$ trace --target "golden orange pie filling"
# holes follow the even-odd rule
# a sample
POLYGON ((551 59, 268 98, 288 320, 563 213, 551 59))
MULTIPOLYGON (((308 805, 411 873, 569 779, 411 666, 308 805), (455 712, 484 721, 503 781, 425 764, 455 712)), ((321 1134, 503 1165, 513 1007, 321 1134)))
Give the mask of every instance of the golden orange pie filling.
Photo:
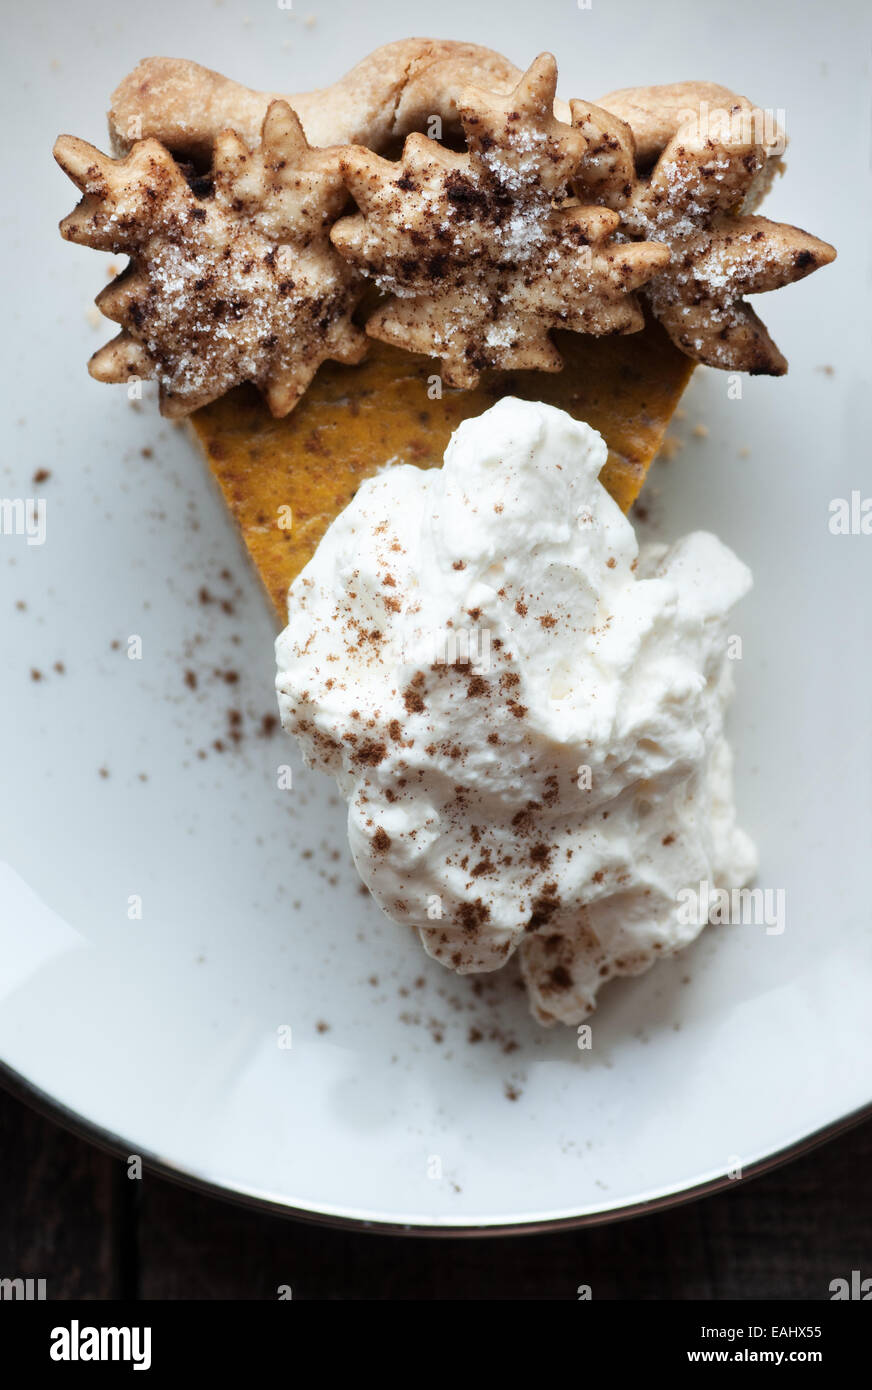
POLYGON ((352 367, 326 362, 293 412, 277 420, 253 386, 240 387, 192 414, 191 423, 282 625, 286 620, 287 587, 312 556, 327 527, 349 502, 363 480, 391 462, 438 467, 452 432, 463 419, 482 413, 500 397, 511 395, 555 405, 601 432, 610 451, 600 479, 626 513, 636 498, 694 366, 653 319, 640 333, 595 339, 571 333, 555 334, 565 365, 563 372, 487 372, 475 388, 461 391, 441 388, 434 361, 375 341, 365 362, 352 367))

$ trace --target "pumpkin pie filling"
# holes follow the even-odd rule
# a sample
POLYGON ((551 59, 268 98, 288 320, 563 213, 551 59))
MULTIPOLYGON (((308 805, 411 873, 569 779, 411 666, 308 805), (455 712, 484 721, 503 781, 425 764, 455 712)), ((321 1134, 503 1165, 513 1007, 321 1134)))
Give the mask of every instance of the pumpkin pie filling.
POLYGON ((461 421, 482 412, 508 394, 557 406, 601 432, 610 451, 600 479, 626 513, 635 500, 694 366, 652 318, 639 334, 596 339, 568 333, 556 335, 566 368, 560 373, 486 373, 473 390, 441 389, 432 360, 375 342, 365 362, 353 367, 325 362, 296 409, 282 419, 274 419, 259 393, 251 386, 240 387, 194 413, 190 422, 281 624, 285 624, 287 589, 310 559, 328 526, 350 501, 362 481, 390 463, 411 463, 423 467, 439 466, 451 435, 461 421))

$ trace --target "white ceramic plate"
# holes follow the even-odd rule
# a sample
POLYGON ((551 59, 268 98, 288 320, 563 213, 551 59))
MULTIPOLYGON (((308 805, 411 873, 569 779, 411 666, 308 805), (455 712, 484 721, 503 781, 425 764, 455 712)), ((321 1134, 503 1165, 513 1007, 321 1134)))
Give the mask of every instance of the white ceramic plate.
POLYGON ((842 1122, 872 1102, 870 897, 869 537, 829 533, 830 500, 870 492, 868 49, 863 5, 696 4, 691 25, 681 0, 536 4, 311 6, 315 25, 272 4, 153 3, 132 9, 94 0, 71 7, 9 7, 1 98, 5 107, 7 322, 3 376, 7 396, 2 495, 47 501, 45 544, 1 536, 3 863, 0 873, 0 1060, 79 1125, 225 1191, 328 1219, 453 1230, 601 1219, 727 1180, 842 1122), (564 95, 698 75, 723 81, 786 113, 792 162, 766 210, 839 243, 837 265, 765 302, 765 318, 792 361, 786 380, 745 380, 742 400, 730 400, 724 375, 699 372, 687 402, 686 448, 649 482, 647 536, 711 527, 752 564, 757 586, 736 617, 744 642, 733 725, 741 818, 761 846, 761 885, 787 892, 783 935, 750 926, 713 929, 685 956, 604 992, 591 1052, 579 1051, 572 1030, 538 1031, 511 976, 483 988, 450 977, 360 894, 345 848, 342 807, 326 780, 305 771, 283 738, 258 733, 273 704, 272 621, 230 523, 184 433, 86 377, 84 359, 107 336, 86 319, 108 258, 62 244, 53 227, 75 199, 48 153, 59 129, 102 142, 106 96, 143 53, 189 55, 254 85, 291 89, 324 83, 380 42, 430 30, 497 45, 522 64, 546 46, 560 59, 564 95), (231 709, 241 712, 241 742, 221 752, 231 709), (293 764, 294 792, 277 789, 276 767, 293 764), (291 1028, 292 1048, 276 1045, 281 1027, 291 1028))

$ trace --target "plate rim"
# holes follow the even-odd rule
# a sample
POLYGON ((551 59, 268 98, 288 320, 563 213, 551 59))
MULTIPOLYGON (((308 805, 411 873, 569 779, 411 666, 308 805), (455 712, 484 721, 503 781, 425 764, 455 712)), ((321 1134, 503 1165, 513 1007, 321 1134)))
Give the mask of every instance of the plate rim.
MULTIPOLYGON (((477 1224, 421 1223, 390 1219, 381 1220, 296 1205, 241 1184, 222 1183, 131 1142, 66 1105, 0 1058, 0 1087, 39 1114, 116 1159, 136 1154, 151 1173, 188 1190, 250 1210, 339 1230, 378 1235, 464 1239, 532 1235, 602 1226, 675 1208, 728 1189, 736 1181, 728 1173, 661 1191, 657 1195, 591 1211, 551 1218, 477 1224)), ((765 1175, 872 1119, 872 1100, 865 1104, 742 1167, 742 1181, 765 1175)))

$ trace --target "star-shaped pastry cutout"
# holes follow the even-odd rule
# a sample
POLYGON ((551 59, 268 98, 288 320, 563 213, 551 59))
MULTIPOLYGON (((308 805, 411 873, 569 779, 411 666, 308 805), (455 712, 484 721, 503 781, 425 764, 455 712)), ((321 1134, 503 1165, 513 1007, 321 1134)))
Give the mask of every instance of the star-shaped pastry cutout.
MULTIPOLYGON (((744 296, 776 289, 800 279, 835 259, 835 248, 800 229, 749 213, 765 180, 768 147, 757 136, 763 125, 751 104, 742 101, 728 111, 712 112, 707 121, 691 119, 681 126, 662 151, 649 176, 635 179, 623 194, 613 185, 608 206, 619 208, 625 233, 669 245, 670 262, 644 287, 645 298, 677 346, 688 355, 710 366, 753 374, 782 375, 788 364, 744 296)), ((581 103, 572 103, 574 124, 585 130, 581 103)), ((624 125, 624 156, 632 150, 632 136, 624 125)), ((613 131, 620 137, 622 122, 612 115, 613 131)))
POLYGON ((274 416, 291 411, 324 359, 359 362, 367 341, 350 319, 363 288, 360 278, 332 249, 328 230, 347 198, 336 151, 310 148, 296 114, 284 101, 275 101, 263 121, 261 145, 252 151, 230 130, 216 140, 211 174, 198 177, 180 167, 161 144, 152 138, 135 144, 125 159, 115 160, 75 137, 61 136, 55 146, 55 159, 86 196, 60 227, 68 240, 131 256, 130 266, 96 299, 103 314, 123 326, 122 333, 93 356, 88 369, 99 381, 124 382, 135 376, 158 379, 164 415, 183 416, 248 380, 262 389, 274 416))
POLYGON ((587 138, 552 115, 557 73, 554 57, 543 53, 508 96, 465 89, 457 105, 469 148, 460 154, 418 134, 408 136, 399 165, 361 148, 348 149, 341 161, 346 182, 361 212, 337 221, 330 238, 344 258, 391 296, 367 321, 367 334, 410 350, 440 357, 446 385, 474 387, 483 368, 559 370, 563 364, 550 335, 556 327, 595 335, 634 332, 643 327, 643 316, 632 292, 666 264, 669 249, 650 243, 614 244, 611 239, 621 220, 616 212, 572 196, 572 183, 582 180, 587 138))

